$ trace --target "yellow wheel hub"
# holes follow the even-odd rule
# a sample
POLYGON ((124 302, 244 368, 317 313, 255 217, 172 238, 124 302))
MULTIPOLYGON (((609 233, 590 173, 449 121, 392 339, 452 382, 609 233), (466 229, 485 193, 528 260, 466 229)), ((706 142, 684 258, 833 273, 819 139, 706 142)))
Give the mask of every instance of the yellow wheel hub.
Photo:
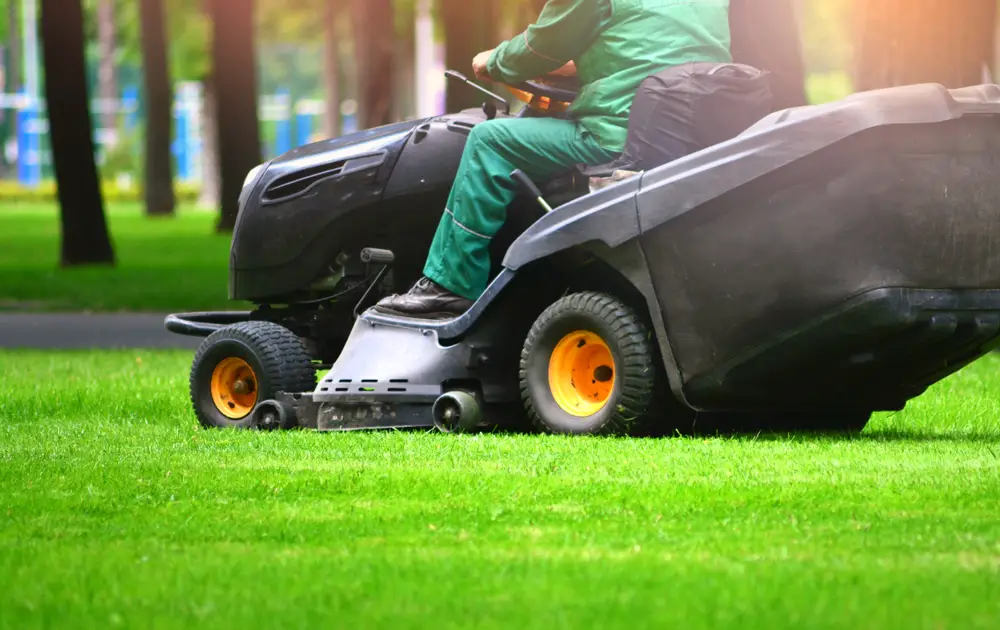
POLYGON ((211 392, 214 403, 219 411, 228 418, 238 420, 244 418, 251 413, 257 402, 257 381, 255 373, 251 367, 245 360, 235 357, 231 357, 221 361, 214 369, 211 381, 211 392))
POLYGON ((563 411, 577 417, 589 417, 605 407, 613 392, 616 373, 614 359, 610 349, 601 337, 589 331, 577 331, 565 336, 556 346, 550 357, 548 375, 550 389, 555 401, 563 411))

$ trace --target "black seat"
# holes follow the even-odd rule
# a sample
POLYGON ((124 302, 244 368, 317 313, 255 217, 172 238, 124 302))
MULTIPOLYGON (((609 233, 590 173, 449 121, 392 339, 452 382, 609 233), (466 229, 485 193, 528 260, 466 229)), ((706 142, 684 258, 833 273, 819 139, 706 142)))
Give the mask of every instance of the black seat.
POLYGON ((627 141, 624 152, 612 162, 596 166, 581 165, 577 169, 587 178, 606 178, 618 171, 632 172, 649 170, 736 137, 771 112, 772 96, 768 73, 750 66, 734 63, 691 63, 672 67, 650 76, 640 85, 630 113, 627 141))

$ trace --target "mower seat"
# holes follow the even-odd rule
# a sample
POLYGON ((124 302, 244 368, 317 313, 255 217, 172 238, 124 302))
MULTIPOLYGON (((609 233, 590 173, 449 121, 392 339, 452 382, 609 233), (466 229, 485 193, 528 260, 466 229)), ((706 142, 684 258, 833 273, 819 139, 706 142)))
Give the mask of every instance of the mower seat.
POLYGON ((690 63, 672 67, 650 76, 640 85, 631 109, 625 151, 612 161, 598 166, 578 165, 577 171, 588 179, 613 183, 634 174, 655 168, 738 136, 771 112, 772 96, 767 72, 746 65, 734 63, 690 63))

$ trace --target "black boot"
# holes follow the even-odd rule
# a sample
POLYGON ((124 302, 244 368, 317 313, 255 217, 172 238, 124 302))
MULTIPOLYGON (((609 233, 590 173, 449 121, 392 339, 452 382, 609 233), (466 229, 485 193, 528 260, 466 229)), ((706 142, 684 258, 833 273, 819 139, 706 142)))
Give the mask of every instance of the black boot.
POLYGON ((472 301, 451 292, 423 276, 408 293, 401 295, 395 295, 383 299, 375 306, 375 310, 383 313, 421 319, 445 319, 457 317, 467 311, 473 305, 472 301))

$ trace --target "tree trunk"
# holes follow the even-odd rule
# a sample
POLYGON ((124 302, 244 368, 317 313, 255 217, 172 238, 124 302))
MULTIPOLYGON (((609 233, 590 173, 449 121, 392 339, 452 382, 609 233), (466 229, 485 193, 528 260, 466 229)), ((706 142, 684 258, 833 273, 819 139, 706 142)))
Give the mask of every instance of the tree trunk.
POLYGON ((8 63, 7 81, 8 91, 14 93, 19 92, 23 85, 22 81, 20 23, 20 18, 18 8, 19 3, 11 0, 7 0, 8 41, 7 46, 8 50, 7 65, 8 63))
POLYGON ((114 0, 99 0, 97 8, 98 54, 98 92, 103 108, 101 116, 101 126, 108 135, 110 148, 117 143, 118 118, 116 105, 118 98, 116 63, 116 42, 114 4, 114 0))
POLYGON ((238 213, 238 199, 247 173, 261 162, 261 150, 257 106, 256 68, 254 42, 253 2, 246 0, 210 0, 213 29, 212 55, 213 65, 212 73, 216 83, 218 140, 221 182, 221 213, 218 229, 222 231, 232 230, 238 213))
POLYGON ((407 6, 402 8, 397 7, 397 19, 405 25, 401 32, 396 31, 394 41, 394 53, 395 97, 392 104, 391 113, 393 120, 405 120, 413 117, 414 99, 416 90, 415 75, 415 63, 414 52, 416 44, 415 37, 415 6, 407 6))
MULTIPOLYGON (((8 29, 5 47, 5 85, 0 88, 0 92, 19 93, 22 87, 21 76, 21 48, 18 3, 8 0, 6 8, 8 29)), ((17 138, 17 109, 12 109, 0 110, 0 137, 7 138, 17 138)), ((8 165, 4 147, 0 146, 0 164, 8 165)))
POLYGON ((168 67, 164 24, 165 14, 162 0, 141 0, 139 8, 144 77, 146 113, 144 185, 146 212, 150 215, 172 215, 175 210, 175 200, 171 159, 172 93, 168 67))
POLYGON ((774 98, 773 109, 778 110, 807 104, 805 88, 805 69, 795 8, 796 0, 731 0, 730 19, 732 34, 732 50, 735 61, 772 72, 771 81, 774 98))
POLYGON ((68 266, 95 263, 114 264, 114 255, 106 224, 102 197, 95 160, 85 70, 82 0, 42 0, 40 17, 45 79, 44 95, 47 101, 51 145, 61 213, 61 265, 68 266))
POLYGON ((202 179, 198 205, 204 207, 217 207, 220 202, 220 187, 221 189, 218 143, 217 99, 214 79, 209 75, 204 78, 202 85, 203 89, 201 118, 202 124, 202 150, 201 155, 202 179))
POLYGON ((339 0, 326 0, 325 4, 324 25, 324 38, 325 52, 324 67, 326 94, 326 115, 324 121, 324 135, 328 138, 334 138, 340 136, 340 108, 341 104, 340 85, 341 80, 339 50, 339 28, 340 4, 339 0))
POLYGON ((393 92, 394 13, 392 0, 353 0, 354 38, 358 71, 359 101, 359 128, 368 129, 390 123, 393 92))
MULTIPOLYGON (((472 78, 472 60, 478 53, 492 48, 500 42, 492 41, 495 0, 484 0, 474 3, 467 0, 442 0, 441 4, 445 35, 445 64, 448 69, 456 70, 472 78)), ((449 81, 447 85, 446 100, 446 111, 453 112, 471 108, 477 108, 483 104, 483 94, 455 81, 449 81)))
POLYGON ((855 85, 859 91, 919 83, 938 83, 952 89, 982 83, 984 68, 993 64, 996 17, 996 0, 986 0, 858 0, 855 6, 857 41, 855 85))

